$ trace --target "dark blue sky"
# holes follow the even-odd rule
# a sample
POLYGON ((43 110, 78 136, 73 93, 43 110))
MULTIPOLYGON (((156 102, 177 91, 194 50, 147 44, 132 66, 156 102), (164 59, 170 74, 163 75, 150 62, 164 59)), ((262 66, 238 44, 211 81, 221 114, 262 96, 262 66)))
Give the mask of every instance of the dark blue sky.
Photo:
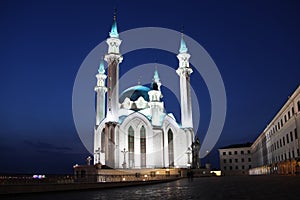
MULTIPOLYGON (((300 4, 296 1, 211 1, 181 0, 177 1, 165 0, 139 1, 135 0, 127 1, 6 1, 0 1, 0 64, 1 70, 0 89, 1 93, 0 116, 0 173, 72 173, 72 164, 84 162, 85 157, 89 155, 76 133, 72 115, 72 90, 77 71, 87 54, 102 41, 106 39, 112 23, 113 8, 117 5, 118 11, 118 27, 120 32, 134 28, 152 26, 180 30, 183 24, 185 33, 201 44, 211 56, 218 67, 225 85, 227 96, 227 116, 223 131, 216 148, 229 144, 253 141, 257 137, 299 84, 300 62, 300 4)), ((128 53, 124 58, 121 73, 126 72, 132 66, 155 61, 177 68, 176 57, 167 60, 164 52, 154 51, 128 53)), ((205 133, 210 120, 210 102, 206 86, 199 74, 192 74, 192 84, 201 100, 200 105, 201 110, 200 137, 205 133)), ((176 107, 165 91, 164 100, 168 111, 179 117, 176 107)), ((217 153, 215 149, 212 153, 214 159, 213 164, 217 167, 217 153)))

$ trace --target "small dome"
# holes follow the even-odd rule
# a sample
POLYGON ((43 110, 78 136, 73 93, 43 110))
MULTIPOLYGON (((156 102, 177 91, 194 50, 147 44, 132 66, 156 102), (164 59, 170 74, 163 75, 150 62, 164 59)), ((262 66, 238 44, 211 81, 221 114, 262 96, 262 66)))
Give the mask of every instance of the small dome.
POLYGON ((122 92, 119 98, 119 102, 122 104, 127 96, 131 101, 136 101, 139 97, 143 97, 145 101, 149 101, 149 97, 148 93, 150 90, 150 88, 141 85, 137 85, 129 88, 122 92))

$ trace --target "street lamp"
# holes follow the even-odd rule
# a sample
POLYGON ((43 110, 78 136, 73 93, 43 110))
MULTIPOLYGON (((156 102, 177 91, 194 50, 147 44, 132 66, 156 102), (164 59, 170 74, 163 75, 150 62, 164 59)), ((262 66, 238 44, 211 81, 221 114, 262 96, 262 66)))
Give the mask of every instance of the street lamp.
POLYGON ((99 147, 96 151, 95 149, 95 158, 97 159, 96 162, 96 163, 100 163, 100 156, 101 150, 99 147))
POLYGON ((127 152, 125 147, 122 152, 121 150, 122 154, 123 152, 124 157, 123 164, 122 165, 125 170, 126 168, 126 154, 128 151, 127 152))
POLYGON ((188 167, 192 166, 191 165, 190 158, 191 153, 192 154, 191 148, 189 146, 186 153, 188 157, 187 166, 188 167))

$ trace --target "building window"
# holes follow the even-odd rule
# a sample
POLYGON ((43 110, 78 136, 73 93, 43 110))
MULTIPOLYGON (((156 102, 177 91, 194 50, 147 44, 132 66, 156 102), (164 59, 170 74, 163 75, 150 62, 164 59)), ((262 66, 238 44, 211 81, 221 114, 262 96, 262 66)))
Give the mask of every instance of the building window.
POLYGON ((226 170, 226 166, 224 166, 224 170, 226 170))
POLYGON ((230 166, 230 170, 232 170, 232 166, 230 166))
POLYGON ((235 169, 238 170, 238 166, 235 166, 235 169))
POLYGON ((300 151, 298 147, 297 151, 297 155, 299 158, 300 154, 300 151))
POLYGON ((244 162, 244 158, 243 159, 242 157, 241 162, 244 162))
POLYGON ((237 151, 235 151, 234 154, 237 155, 237 151))
POLYGON ((298 108, 298 112, 300 112, 300 101, 298 101, 297 104, 298 108))
POLYGON ((243 171, 245 168, 243 164, 242 167, 243 171))
POLYGON ((289 151, 289 159, 291 159, 291 153, 289 151))
POLYGON ((224 158, 223 163, 226 163, 226 159, 225 160, 224 158))
POLYGON ((249 162, 251 162, 251 158, 249 156, 248 161, 249 162))
POLYGON ((141 160, 141 167, 144 168, 146 167, 146 130, 144 126, 142 126, 140 130, 140 144, 141 160))
POLYGON ((279 141, 277 141, 277 150, 279 147, 279 141))
POLYGON ((289 142, 289 138, 288 134, 286 135, 287 145, 289 142))
POLYGON ((130 126, 128 130, 128 152, 129 168, 135 167, 134 166, 134 131, 132 127, 130 126))
POLYGON ((294 133, 290 132, 290 137, 292 143, 293 140, 293 134, 294 133))
POLYGON ((292 107, 292 115, 294 115, 295 111, 294 112, 294 107, 292 107))
POLYGON ((285 160, 287 160, 287 156, 285 152, 284 156, 285 160))
POLYGON ((295 158, 295 153, 293 149, 292 152, 292 158, 295 158))
POLYGON ((230 156, 232 154, 230 150, 229 153, 230 156))
POLYGON ((283 120, 281 118, 281 128, 283 125, 283 120))
POLYGON ((248 169, 251 169, 251 165, 250 166, 249 164, 248 169))
POLYGON ((172 133, 171 129, 169 129, 168 134, 168 144, 169 160, 169 165, 170 167, 174 167, 174 155, 173 140, 173 131, 172 133))
POLYGON ((251 153, 249 149, 248 152, 249 155, 251 153))
POLYGON ((285 145, 285 137, 283 137, 283 145, 285 145))
POLYGON ((241 151, 242 156, 244 153, 244 151, 241 151))
POLYGON ((280 128, 280 122, 278 122, 278 131, 280 128))
POLYGON ((291 117, 290 111, 288 111, 288 119, 292 118, 291 117))
POLYGON ((229 163, 232 163, 232 159, 229 159, 229 163))
POLYGON ((226 152, 223 152, 223 155, 226 155, 226 152))
POLYGON ((287 122, 287 118, 285 114, 284 116, 285 124, 287 122))
POLYGON ((238 159, 235 159, 235 162, 238 163, 238 159))
POLYGON ((297 129, 295 127, 294 131, 295 139, 298 139, 297 129))
POLYGON ((282 140, 280 138, 280 147, 282 147, 282 140))

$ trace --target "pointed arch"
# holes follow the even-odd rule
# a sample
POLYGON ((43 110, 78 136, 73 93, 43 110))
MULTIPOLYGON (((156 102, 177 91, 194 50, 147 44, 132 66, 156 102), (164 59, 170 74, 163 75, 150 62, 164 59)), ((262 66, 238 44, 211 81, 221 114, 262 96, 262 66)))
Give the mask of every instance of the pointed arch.
POLYGON ((134 130, 131 125, 128 129, 128 156, 129 164, 129 168, 133 168, 134 166, 134 130))
POLYGON ((144 126, 143 124, 140 130, 140 144, 141 160, 141 168, 145 168, 146 166, 146 130, 144 126))
POLYGON ((173 133, 171 129, 169 129, 168 132, 168 153, 169 163, 169 167, 174 167, 174 147, 173 143, 174 145, 173 138, 173 133))

